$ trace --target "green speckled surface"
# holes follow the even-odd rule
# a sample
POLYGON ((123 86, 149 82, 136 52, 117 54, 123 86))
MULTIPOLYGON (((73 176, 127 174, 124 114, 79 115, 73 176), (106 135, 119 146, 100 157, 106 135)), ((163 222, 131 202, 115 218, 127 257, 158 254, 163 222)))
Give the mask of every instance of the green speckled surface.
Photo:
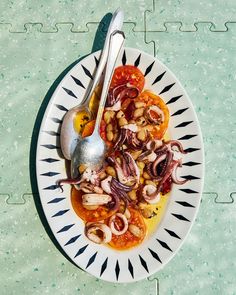
POLYGON ((168 32, 146 32, 147 40, 156 42, 156 56, 166 64, 179 78, 190 97, 195 107, 202 130, 204 142, 206 162, 205 181, 205 191, 210 192, 214 192, 218 194, 217 200, 231 201, 236 188, 235 179, 236 181, 236 157, 235 153, 236 133, 236 123, 235 116, 236 112, 235 91, 236 45, 236 24, 229 24, 229 30, 226 32, 211 32, 209 24, 197 24, 198 31, 194 32, 180 32, 175 24, 166 24, 168 32))
POLYGON ((186 31, 195 31, 196 29, 195 24, 199 22, 207 22, 212 23, 211 31, 226 31, 225 23, 230 22, 236 22, 236 15, 235 17, 236 10, 236 5, 234 0, 228 0, 224 1, 218 0, 204 0, 200 1, 192 0, 153 0, 153 4, 152 8, 146 14, 145 25, 146 23, 146 30, 151 31, 161 31, 165 30, 165 23, 170 22, 177 22, 181 23, 181 30, 186 31))
MULTIPOLYGON (((111 292, 115 294, 173 294, 178 295, 187 294, 236 294, 236 282, 234 276, 236 265, 235 257, 236 227, 235 203, 236 185, 235 125, 236 61, 236 1, 182 1, 147 0, 133 1, 53 1, 9 1, 3 0, 0 4, 0 99, 1 103, 0 116, 0 261, 1 268, 0 279, 1 295, 20 294, 101 294, 106 294, 111 292), (161 271, 150 278, 134 284, 115 285, 100 281, 74 266, 60 253, 48 236, 41 222, 35 206, 30 181, 30 153, 35 137, 33 129, 38 111, 49 89, 59 75, 71 64, 82 56, 102 46, 102 42, 93 43, 98 23, 106 13, 112 11, 119 6, 124 9, 126 18, 124 28, 127 38, 126 46, 136 47, 150 54, 154 54, 171 69, 186 89, 193 103, 201 125, 205 147, 206 169, 204 192, 198 217, 185 243, 173 260, 161 271), (214 30, 226 32, 211 32, 214 30)), ((104 36, 102 28, 98 34, 104 36)))
MULTIPOLYGON (((0 25, 0 41, 2 45, 0 49, 1 61, 1 72, 0 76, 2 88, 1 95, 0 124, 0 134, 1 138, 5 138, 4 145, 0 145, 0 157, 1 161, 0 174, 0 193, 12 195, 8 202, 15 203, 23 203, 22 194, 31 192, 28 166, 29 164, 28 160, 32 131, 39 108, 49 88, 56 78, 60 75, 62 71, 79 58, 91 52, 94 38, 98 25, 94 24, 87 25, 91 32, 85 33, 74 33, 70 32, 71 24, 58 25, 58 33, 40 33, 41 25, 37 25, 26 25, 27 33, 9 33, 8 26, 0 25), (9 169, 11 172, 13 169, 18 181, 12 182, 10 175, 3 172, 9 169)), ((126 42, 127 46, 139 48, 151 54, 154 52, 152 43, 148 44, 145 43, 143 33, 132 31, 134 25, 125 23, 124 28, 126 35, 126 42)), ((102 42, 96 44, 96 49, 101 48, 102 42)), ((101 31, 101 36, 106 35, 101 31)))

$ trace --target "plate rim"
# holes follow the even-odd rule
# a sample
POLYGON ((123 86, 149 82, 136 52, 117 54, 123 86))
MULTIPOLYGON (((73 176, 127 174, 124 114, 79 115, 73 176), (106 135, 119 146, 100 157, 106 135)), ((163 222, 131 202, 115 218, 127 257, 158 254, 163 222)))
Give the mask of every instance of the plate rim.
MULTIPOLYGON (((40 172, 39 171, 39 157, 42 138, 44 133, 43 130, 53 103, 58 94, 60 88, 73 70, 76 67, 86 58, 90 58, 96 54, 100 54, 101 50, 96 51, 86 55, 75 64, 65 75, 57 86, 50 98, 43 114, 43 117, 40 126, 37 141, 36 155, 35 159, 36 165, 36 174, 37 184, 39 195, 39 199, 43 210, 44 216, 54 236, 61 248, 73 261, 77 266, 81 268, 88 273, 97 278, 107 281, 115 283, 130 283, 144 279, 148 277, 161 270, 178 252, 183 245, 192 228, 192 227, 196 220, 196 217, 199 211, 202 197, 203 191, 205 172, 205 161, 204 146, 201 128, 195 109, 191 100, 182 84, 169 67, 165 65, 162 61, 155 57, 139 49, 130 47, 124 47, 122 52, 127 50, 134 52, 139 53, 157 62, 167 69, 170 74, 179 85, 181 88, 183 93, 186 98, 191 109, 194 115, 194 119, 197 124, 198 135, 198 139, 200 144, 202 161, 202 170, 201 180, 199 185, 198 200, 194 213, 192 215, 191 221, 189 227, 180 242, 171 255, 161 263, 155 271, 151 272, 146 275, 137 274, 135 278, 131 279, 127 279, 126 281, 108 280, 102 277, 97 276, 77 263, 63 246, 55 233, 52 228, 50 219, 47 217, 46 213, 47 209, 42 201, 42 194, 39 181, 40 172)), ((66 160, 60 159, 64 161, 66 160)))

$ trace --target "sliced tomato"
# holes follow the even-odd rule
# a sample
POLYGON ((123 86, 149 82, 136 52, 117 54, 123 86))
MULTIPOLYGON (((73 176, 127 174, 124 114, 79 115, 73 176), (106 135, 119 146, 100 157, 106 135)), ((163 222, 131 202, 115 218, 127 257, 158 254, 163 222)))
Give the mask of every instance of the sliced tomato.
POLYGON ((153 126, 153 130, 151 132, 154 138, 158 139, 162 139, 168 127, 169 120, 170 116, 168 108, 164 101, 158 96, 149 91, 145 90, 147 91, 143 91, 138 98, 140 100, 146 103, 146 106, 155 105, 157 106, 163 111, 164 115, 164 121, 163 123, 159 125, 153 126))
POLYGON ((141 230, 141 234, 140 237, 138 237, 134 235, 128 230, 123 234, 118 236, 113 234, 111 242, 109 244, 110 246, 119 250, 125 250, 132 247, 136 246, 142 242, 146 235, 147 231, 147 229, 144 220, 142 216, 137 210, 130 208, 128 208, 130 212, 131 216, 129 220, 129 223, 135 225, 141 230))
POLYGON ((126 65, 124 66, 120 66, 115 69, 112 79, 111 83, 110 88, 114 88, 114 87, 128 83, 138 88, 140 92, 142 91, 144 86, 145 80, 143 73, 136 67, 131 65, 126 65))
POLYGON ((73 187, 71 191, 71 200, 72 206, 77 215, 86 222, 94 222, 106 219, 108 218, 115 213, 114 210, 112 210, 104 206, 99 206, 97 209, 93 210, 89 210, 83 207, 82 202, 82 195, 85 193, 81 191, 79 191, 73 187))

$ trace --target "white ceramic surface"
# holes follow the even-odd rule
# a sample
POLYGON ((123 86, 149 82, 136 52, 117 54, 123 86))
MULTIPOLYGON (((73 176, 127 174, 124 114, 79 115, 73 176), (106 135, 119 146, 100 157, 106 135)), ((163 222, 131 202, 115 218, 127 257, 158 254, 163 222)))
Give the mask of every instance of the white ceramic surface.
POLYGON ((94 244, 88 240, 84 234, 84 223, 75 213, 71 205, 70 196, 70 186, 64 185, 64 193, 57 187, 56 181, 66 177, 65 162, 61 154, 59 136, 61 122, 67 110, 79 104, 93 75, 96 68, 96 59, 99 59, 100 51, 90 55, 75 65, 72 69, 64 78, 55 91, 48 105, 42 122, 38 140, 36 163, 38 187, 42 206, 51 229, 62 248, 77 265, 98 278, 113 282, 131 282, 145 278, 161 269, 177 252, 189 231, 195 219, 199 207, 203 186, 204 162, 202 137, 197 118, 191 102, 182 86, 168 68, 159 61, 146 53, 130 48, 125 48, 118 59, 117 66, 123 64, 129 64, 137 66, 145 75, 145 88, 161 96, 168 106, 171 116, 168 131, 172 139, 178 139, 188 153, 183 155, 183 164, 180 175, 192 179, 183 185, 173 185, 168 205, 164 216, 156 231, 138 247, 125 251, 117 251, 106 246, 94 244))

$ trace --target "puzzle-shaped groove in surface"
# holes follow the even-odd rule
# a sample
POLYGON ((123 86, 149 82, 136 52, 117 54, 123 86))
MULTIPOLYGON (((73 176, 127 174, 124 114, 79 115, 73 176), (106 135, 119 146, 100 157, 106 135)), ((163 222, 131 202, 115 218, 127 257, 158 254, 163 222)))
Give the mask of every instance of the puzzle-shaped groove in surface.
POLYGON ((234 198, 236 193, 234 192, 230 193, 229 197, 226 200, 225 196, 220 196, 222 195, 218 196, 219 195, 215 192, 203 192, 203 195, 209 196, 211 198, 213 197, 215 203, 218 204, 229 204, 229 205, 233 203, 234 203, 234 198))
POLYGON ((227 31, 227 23, 236 22, 236 8, 235 1, 233 0, 222 1, 218 0, 206 0, 202 1, 188 0, 181 0, 177 1, 173 0, 168 1, 162 0, 153 0, 153 9, 148 10, 145 14, 145 18, 146 28, 147 31, 165 31, 165 23, 173 22, 177 22, 181 23, 181 31, 195 31, 197 23, 207 22, 212 24, 210 30, 215 31, 222 32, 227 31))
POLYGON ((236 239, 235 203, 231 205, 225 204, 217 205, 211 201, 215 198, 215 194, 207 193, 203 195, 198 215, 191 231, 182 247, 177 254, 162 270, 152 277, 157 277, 160 283, 159 290, 160 294, 186 295, 193 294, 206 294, 210 295, 221 294, 234 294, 236 288, 236 284, 233 270, 236 266, 236 260, 232 259, 235 247, 236 239))
POLYGON ((216 203, 220 203, 224 202, 231 203, 234 195, 230 194, 236 190, 235 184, 236 172, 234 168, 236 164, 235 150, 236 140, 236 128, 235 115, 236 111, 235 96, 236 90, 235 85, 235 75, 234 70, 236 66, 236 23, 227 23, 228 31, 212 33, 209 29, 210 23, 202 23, 196 24, 197 31, 186 33, 179 30, 179 23, 167 23, 167 32, 146 32, 147 41, 154 41, 156 45, 158 58, 166 64, 176 75, 185 88, 195 106, 203 133, 206 160, 205 177, 205 191, 212 191, 217 193, 216 203))
POLYGON ((154 277, 153 279, 153 277, 149 277, 148 280, 151 282, 155 282, 156 284, 156 293, 154 294, 159 295, 160 295, 159 290, 159 282, 158 278, 154 277))
POLYGON ((37 22, 42 24, 44 33, 45 32, 57 31, 56 24, 60 22, 67 23, 74 23, 74 31, 79 32, 86 32, 86 24, 90 22, 100 22, 106 13, 110 12, 113 13, 119 6, 125 13, 125 22, 131 22, 136 24, 135 31, 144 31, 144 14, 145 10, 152 8, 153 4, 152 0, 122 0, 117 3, 114 1, 106 1, 102 0, 90 1, 54 1, 50 0, 44 3, 41 1, 20 1, 14 0, 10 2, 6 0, 0 2, 0 23, 12 23, 12 31, 24 31, 24 24, 27 23, 37 22))
MULTIPOLYGON (((34 124, 38 110, 48 90, 59 75, 71 64, 83 56, 89 54, 92 50, 97 50, 101 48, 106 34, 100 25, 99 37, 93 45, 95 35, 98 28, 98 23, 91 23, 87 24, 88 33, 79 33, 72 32, 73 24, 69 23, 57 23, 57 33, 42 33, 42 24, 38 23, 29 23, 24 25, 25 33, 10 33, 11 28, 10 24, 0 25, 0 41, 2 45, 0 49, 1 59, 0 79, 2 88, 1 89, 0 130, 0 136, 4 140, 4 144, 0 144, 0 161, 1 165, 0 170, 0 191, 5 192, 10 195, 8 202, 18 204, 24 203, 23 196, 25 192, 30 192, 29 156, 31 140, 36 141, 33 131, 34 124)), ((145 43, 143 32, 134 32, 134 23, 124 24, 124 29, 126 37, 126 46, 139 48, 153 55, 153 46, 145 43)))
MULTIPOLYGON (((75 24, 72 22, 59 22, 55 23, 54 27, 50 30, 49 31, 47 27, 45 28, 44 24, 39 22, 29 22, 24 24, 22 29, 14 29, 11 23, 0 23, 0 27, 2 30, 5 29, 9 31, 11 33, 27 33, 31 28, 32 27, 38 27, 38 31, 42 33, 55 33, 59 32, 60 28, 63 26, 67 26, 69 31, 73 33, 86 33, 90 32, 90 26, 92 26, 96 25, 101 30, 105 32, 107 32, 108 24, 101 22, 88 22, 85 27, 86 28, 82 31, 78 31, 76 28, 75 24)), ((141 30, 139 31, 135 30, 136 28, 136 23, 132 22, 124 22, 122 29, 123 30, 125 30, 125 27, 129 27, 133 26, 132 29, 133 32, 145 32, 145 30, 141 30)))

